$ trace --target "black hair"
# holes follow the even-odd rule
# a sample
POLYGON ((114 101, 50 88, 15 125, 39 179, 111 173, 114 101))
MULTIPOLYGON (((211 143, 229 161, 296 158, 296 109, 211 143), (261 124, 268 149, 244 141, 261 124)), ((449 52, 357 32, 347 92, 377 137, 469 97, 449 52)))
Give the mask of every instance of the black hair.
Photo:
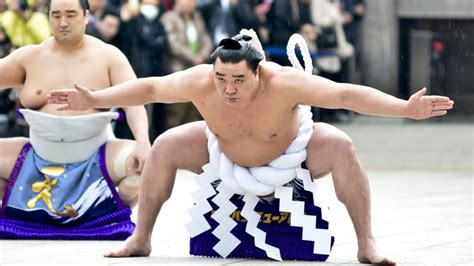
POLYGON ((223 39, 219 42, 219 45, 216 49, 210 56, 210 60, 213 65, 218 58, 224 63, 238 63, 244 60, 253 73, 256 73, 259 63, 264 57, 256 48, 251 45, 249 41, 253 38, 247 35, 239 34, 231 38, 227 38, 223 39))
POLYGON ((110 6, 108 6, 104 8, 104 10, 100 16, 100 20, 102 20, 107 16, 109 15, 117 18, 121 21, 120 12, 117 8, 110 6))
MULTIPOLYGON (((87 10, 89 10, 89 4, 88 0, 78 0, 82 9, 84 13, 85 16, 87 10)), ((51 1, 53 0, 47 0, 47 13, 49 14, 51 6, 51 1)))

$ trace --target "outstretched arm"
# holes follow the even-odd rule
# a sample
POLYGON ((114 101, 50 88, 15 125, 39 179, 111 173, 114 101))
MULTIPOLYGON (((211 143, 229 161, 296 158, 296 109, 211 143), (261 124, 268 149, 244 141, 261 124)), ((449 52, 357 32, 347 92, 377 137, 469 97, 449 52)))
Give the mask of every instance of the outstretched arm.
POLYGON ((48 99, 48 103, 57 104, 66 104, 57 110, 86 110, 92 108, 110 108, 136 106, 155 102, 170 103, 186 102, 190 101, 189 94, 192 83, 197 75, 202 77, 206 72, 205 69, 210 66, 206 65, 201 65, 189 69, 161 77, 154 77, 142 78, 128 81, 100 91, 92 91, 84 87, 77 85, 72 89, 59 90, 53 91, 47 95, 48 99))
POLYGON ((85 87, 75 84, 73 89, 56 90, 51 92, 47 95, 48 103, 53 104, 66 104, 58 108, 59 111, 70 110, 84 111, 93 108, 113 108, 135 106, 143 105, 151 102, 150 96, 153 92, 153 78, 143 78, 128 81, 99 91, 92 91, 85 87))
POLYGON ((291 71, 293 75, 297 75, 301 78, 286 79, 292 82, 290 88, 292 87, 298 90, 297 97, 297 102, 303 104, 332 109, 342 108, 364 114, 381 116, 404 117, 420 120, 435 116, 441 116, 446 114, 448 110, 453 108, 454 102, 447 97, 443 96, 426 96, 426 87, 412 95, 408 101, 400 99, 373 88, 365 86, 345 83, 337 83, 317 76, 307 75, 298 71, 291 71))
POLYGON ((435 95, 431 96, 426 95, 426 87, 411 96, 407 103, 406 108, 407 115, 406 113, 405 117, 406 117, 418 120, 424 119, 435 116, 442 116, 447 114, 448 110, 452 109, 454 105, 454 101, 450 100, 448 97, 435 95))
POLYGON ((408 100, 403 100, 369 87, 351 84, 340 84, 343 88, 345 96, 343 96, 343 108, 348 109, 365 114, 381 116, 404 117, 419 120, 437 116, 447 115, 447 111, 453 108, 454 102, 447 97, 434 95, 426 95, 426 87, 415 93, 408 100))

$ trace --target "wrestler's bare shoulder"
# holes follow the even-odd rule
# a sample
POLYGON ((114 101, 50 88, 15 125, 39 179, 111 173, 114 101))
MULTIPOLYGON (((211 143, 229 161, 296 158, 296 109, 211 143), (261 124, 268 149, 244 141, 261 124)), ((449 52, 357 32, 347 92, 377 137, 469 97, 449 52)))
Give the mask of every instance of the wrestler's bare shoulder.
POLYGON ((292 67, 282 66, 273 62, 265 61, 266 62, 261 62, 259 66, 260 66, 261 76, 268 81, 278 81, 288 80, 290 76, 291 78, 296 73, 302 73, 301 71, 297 71, 296 69, 292 67))
POLYGON ((197 96, 201 95, 208 90, 214 90, 213 83, 212 75, 213 71, 213 66, 210 64, 199 64, 201 65, 194 66, 182 71, 175 73, 177 80, 183 85, 182 87, 186 88, 190 94, 193 94, 197 96))
POLYGON ((14 59, 18 64, 22 65, 26 64, 29 60, 36 58, 42 51, 43 44, 39 44, 35 45, 30 45, 24 46, 14 50, 7 58, 10 59, 14 59))
POLYGON ((85 35, 82 42, 79 43, 71 49, 69 48, 63 49, 63 45, 59 43, 52 37, 49 38, 42 42, 41 44, 29 46, 31 49, 30 53, 36 54, 38 56, 60 56, 66 54, 69 56, 80 54, 81 56, 88 55, 96 55, 103 59, 110 56, 116 56, 117 54, 121 54, 120 50, 114 46, 106 43, 101 40, 89 35, 85 35))
POLYGON ((261 62, 260 65, 260 78, 264 83, 265 89, 268 91, 278 91, 278 93, 285 92, 289 92, 288 88, 292 88, 295 87, 295 82, 301 79, 304 75, 302 75, 304 72, 291 67, 282 66, 272 62, 261 62))
POLYGON ((87 35, 84 36, 85 40, 86 38, 87 45, 89 49, 93 49, 97 52, 104 52, 112 56, 122 55, 122 53, 116 46, 106 43, 99 39, 95 37, 87 35))
POLYGON ((211 75, 212 75, 213 69, 213 65, 211 64, 201 64, 189 68, 184 71, 189 78, 195 79, 207 77, 211 75))

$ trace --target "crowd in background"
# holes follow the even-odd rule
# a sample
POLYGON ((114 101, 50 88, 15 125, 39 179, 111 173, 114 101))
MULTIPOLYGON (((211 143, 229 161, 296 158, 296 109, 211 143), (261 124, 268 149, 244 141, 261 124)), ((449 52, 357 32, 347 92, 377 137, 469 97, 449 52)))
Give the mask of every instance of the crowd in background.
MULTIPOLYGON (((360 41, 359 24, 365 13, 364 0, 89 0, 90 10, 86 33, 117 47, 126 55, 138 77, 161 76, 188 68, 208 61, 209 56, 222 38, 234 36, 243 28, 255 29, 267 53, 266 58, 282 65, 289 65, 286 55, 285 48, 289 38, 294 33, 302 33, 313 56, 314 73, 338 82, 360 82, 356 72, 359 61, 360 41)), ((0 58, 5 56, 18 47, 40 43, 51 36, 51 32, 48 20, 46 0, 0 0, 0 58)), ((174 105, 154 104, 147 106, 151 124, 150 132, 152 140, 167 129, 188 122, 200 119, 200 115, 191 103, 183 103, 174 105)), ((0 94, 0 136, 26 135, 22 122, 15 118, 14 109, 20 105, 13 90, 2 90, 0 94)), ((348 122, 351 116, 343 110, 321 110, 314 107, 315 120, 330 122, 348 122)), ((117 123, 115 129, 118 137, 132 137, 125 123, 117 123)))

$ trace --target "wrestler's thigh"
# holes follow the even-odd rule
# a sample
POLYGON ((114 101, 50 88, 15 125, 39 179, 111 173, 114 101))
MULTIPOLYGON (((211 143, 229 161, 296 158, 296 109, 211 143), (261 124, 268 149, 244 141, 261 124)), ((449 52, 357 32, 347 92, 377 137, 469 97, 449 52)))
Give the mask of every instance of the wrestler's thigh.
POLYGON ((18 156, 23 147, 28 141, 28 139, 23 137, 16 137, 14 138, 6 138, 0 139, 0 178, 5 179, 3 180, 8 180, 15 164, 18 156))
POLYGON ((115 172, 114 168, 114 164, 118 154, 126 147, 130 145, 133 146, 135 145, 135 141, 126 139, 112 139, 114 140, 109 140, 106 145, 106 163, 107 171, 109 175, 114 183, 114 184, 118 184, 123 177, 118 177, 115 172))
POLYGON ((308 146, 308 151, 306 164, 314 179, 315 178, 321 177, 331 172, 335 164, 339 162, 337 159, 342 154, 347 151, 347 147, 351 147, 352 141, 346 133, 331 125, 324 123, 315 123, 313 127, 314 130, 308 146))
POLYGON ((159 160, 165 160, 173 165, 176 169, 184 169, 198 173, 202 172, 202 166, 209 162, 209 156, 207 148, 207 138, 205 133, 206 125, 204 121, 198 121, 196 122, 188 123, 168 130, 157 138, 154 143, 152 149, 152 159, 151 163, 155 163, 159 160))

